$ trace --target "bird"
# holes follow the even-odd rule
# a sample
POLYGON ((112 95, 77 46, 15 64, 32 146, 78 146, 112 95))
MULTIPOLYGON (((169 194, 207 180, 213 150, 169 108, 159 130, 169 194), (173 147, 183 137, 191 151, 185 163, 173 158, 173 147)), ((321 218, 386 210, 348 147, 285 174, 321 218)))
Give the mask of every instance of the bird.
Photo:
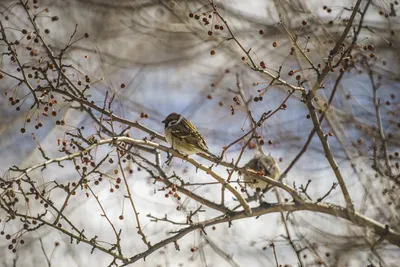
POLYGON ((198 153, 205 153, 215 158, 219 158, 211 153, 204 138, 193 124, 182 115, 174 112, 172 112, 161 122, 165 124, 164 132, 167 142, 175 149, 182 152, 187 155, 190 155, 198 153))
MULTIPOLYGON (((280 170, 279 166, 272 156, 260 154, 253 157, 250 161, 245 164, 245 168, 251 169, 258 172, 262 172, 264 175, 269 177, 275 180, 279 180, 280 176, 280 170)), ((243 177, 246 184, 253 188, 254 188, 258 191, 268 191, 266 190, 273 186, 268 187, 269 183, 259 179, 246 173, 244 173, 243 177)))

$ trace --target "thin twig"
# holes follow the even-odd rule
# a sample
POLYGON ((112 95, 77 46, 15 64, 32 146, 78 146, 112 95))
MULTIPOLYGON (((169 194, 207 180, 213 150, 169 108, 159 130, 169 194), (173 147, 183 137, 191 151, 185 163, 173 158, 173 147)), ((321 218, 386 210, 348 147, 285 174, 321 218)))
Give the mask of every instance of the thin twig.
POLYGON ((276 253, 275 245, 276 244, 272 243, 269 245, 273 248, 274 260, 275 258, 276 267, 277 267, 281 266, 279 265, 276 253))
POLYGON ((42 238, 39 238, 40 243, 42 251, 45 257, 48 267, 51 267, 51 262, 45 250, 43 243, 42 238))

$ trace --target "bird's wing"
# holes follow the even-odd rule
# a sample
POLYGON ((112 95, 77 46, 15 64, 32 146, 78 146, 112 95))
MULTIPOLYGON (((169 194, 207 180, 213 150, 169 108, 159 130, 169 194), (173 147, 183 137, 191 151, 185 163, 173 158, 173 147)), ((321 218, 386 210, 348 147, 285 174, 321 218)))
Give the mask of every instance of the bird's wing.
POLYGON ((205 151, 208 151, 208 147, 204 138, 203 137, 192 123, 185 119, 182 119, 182 121, 176 125, 172 126, 171 133, 176 137, 186 141, 188 144, 196 146, 205 151))

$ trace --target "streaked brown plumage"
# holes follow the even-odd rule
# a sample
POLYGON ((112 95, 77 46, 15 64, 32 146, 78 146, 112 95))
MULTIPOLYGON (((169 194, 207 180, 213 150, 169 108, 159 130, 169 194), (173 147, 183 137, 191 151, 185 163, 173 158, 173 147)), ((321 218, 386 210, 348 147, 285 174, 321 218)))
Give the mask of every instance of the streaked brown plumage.
MULTIPOLYGON (((280 177, 280 170, 279 166, 276 162, 272 156, 261 155, 257 155, 250 160, 245 166, 247 168, 252 169, 258 172, 263 172, 265 176, 267 176, 277 181, 280 177)), ((269 184, 261 180, 247 174, 244 174, 244 181, 250 186, 254 188, 259 188, 263 190, 267 188, 269 184)))
POLYGON ((168 142, 173 148, 178 150, 188 155, 196 153, 204 153, 209 154, 215 157, 213 154, 208 151, 208 147, 205 140, 194 125, 188 120, 181 115, 174 112, 170 114, 161 122, 165 124, 165 136, 168 142))

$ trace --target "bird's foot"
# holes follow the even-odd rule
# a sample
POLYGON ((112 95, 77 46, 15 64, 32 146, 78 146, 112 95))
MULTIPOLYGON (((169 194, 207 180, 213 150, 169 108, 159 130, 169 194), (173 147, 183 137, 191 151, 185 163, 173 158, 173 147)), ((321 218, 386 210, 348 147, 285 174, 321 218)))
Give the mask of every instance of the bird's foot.
POLYGON ((258 192, 258 199, 260 204, 265 202, 265 197, 263 193, 262 192, 258 192))
POLYGON ((173 156, 168 153, 170 152, 167 152, 167 159, 164 164, 167 164, 165 165, 169 166, 173 158, 173 156))
POLYGON ((188 161, 189 160, 189 156, 187 155, 185 155, 182 159, 182 161, 188 161))

